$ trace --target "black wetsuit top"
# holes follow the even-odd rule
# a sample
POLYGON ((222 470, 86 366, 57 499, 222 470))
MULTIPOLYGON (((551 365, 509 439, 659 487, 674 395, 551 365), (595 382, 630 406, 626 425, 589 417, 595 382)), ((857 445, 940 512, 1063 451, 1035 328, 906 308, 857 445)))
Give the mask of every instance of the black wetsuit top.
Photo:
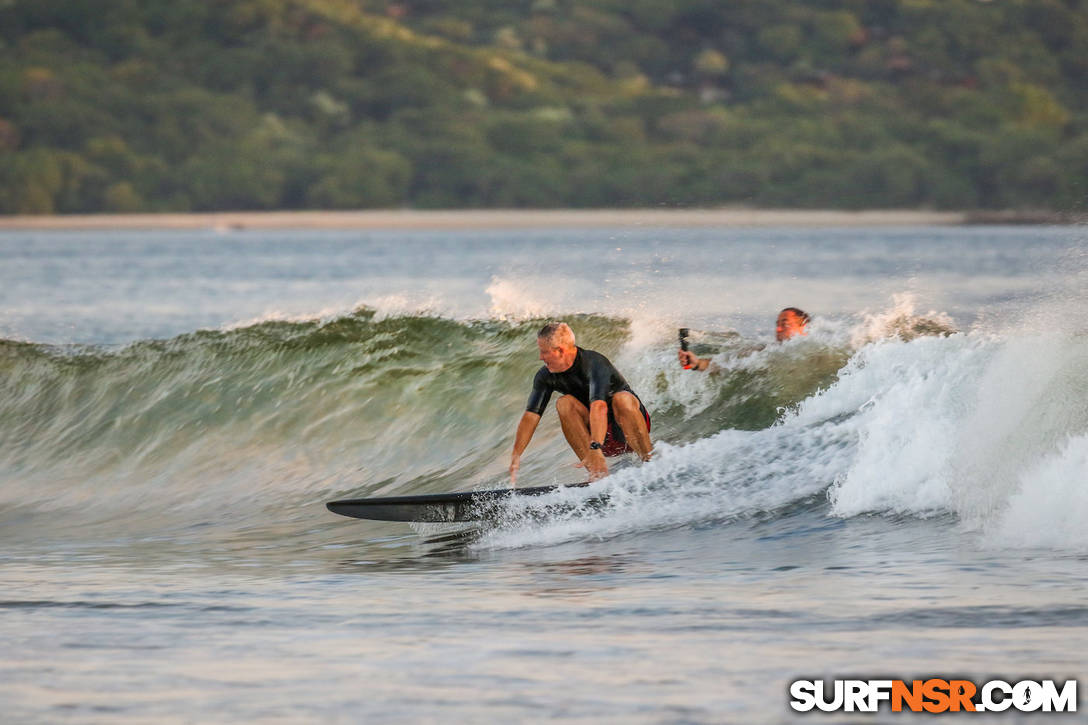
POLYGON ((551 373, 545 365, 538 371, 534 378, 532 391, 527 404, 527 411, 542 415, 549 401, 553 391, 572 395, 588 408, 593 401, 604 400, 609 406, 609 417, 612 418, 611 399, 615 393, 623 391, 634 393, 627 382, 606 357, 597 352, 578 347, 576 358, 569 369, 560 373, 551 373))

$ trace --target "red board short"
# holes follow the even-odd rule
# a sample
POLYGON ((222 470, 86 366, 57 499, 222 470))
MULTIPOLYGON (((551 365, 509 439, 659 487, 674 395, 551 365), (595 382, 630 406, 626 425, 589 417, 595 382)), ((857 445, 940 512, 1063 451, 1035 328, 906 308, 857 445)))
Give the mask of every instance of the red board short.
MULTIPOLYGON (((627 442, 619 425, 612 416, 611 407, 609 409, 608 429, 604 440, 602 444, 602 452, 604 456, 609 457, 616 456, 625 453, 634 451, 627 442)), ((651 424, 650 417, 645 407, 640 403, 640 410, 644 416, 648 431, 650 430, 651 424)))

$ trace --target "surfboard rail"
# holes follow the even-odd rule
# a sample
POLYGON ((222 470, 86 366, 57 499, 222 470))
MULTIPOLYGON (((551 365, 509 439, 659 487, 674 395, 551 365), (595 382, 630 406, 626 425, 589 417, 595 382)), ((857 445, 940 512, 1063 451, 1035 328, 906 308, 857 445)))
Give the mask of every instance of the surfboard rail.
POLYGON ((348 499, 326 502, 326 508, 333 513, 354 518, 383 521, 433 523, 450 523, 485 520, 495 509, 494 504, 515 496, 539 496, 565 488, 579 488, 589 486, 589 481, 571 484, 413 495, 348 499))

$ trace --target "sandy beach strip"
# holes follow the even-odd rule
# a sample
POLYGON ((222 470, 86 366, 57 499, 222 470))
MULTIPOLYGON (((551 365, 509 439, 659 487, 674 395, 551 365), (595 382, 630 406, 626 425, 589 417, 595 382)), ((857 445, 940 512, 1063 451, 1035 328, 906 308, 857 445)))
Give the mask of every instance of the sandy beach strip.
POLYGON ((731 209, 544 210, 414 210, 249 212, 0 216, 0 229, 27 230, 209 229, 226 230, 257 229, 354 229, 369 230, 565 228, 607 227, 768 227, 772 226, 823 227, 955 225, 969 221, 965 213, 907 210, 860 211, 731 209))

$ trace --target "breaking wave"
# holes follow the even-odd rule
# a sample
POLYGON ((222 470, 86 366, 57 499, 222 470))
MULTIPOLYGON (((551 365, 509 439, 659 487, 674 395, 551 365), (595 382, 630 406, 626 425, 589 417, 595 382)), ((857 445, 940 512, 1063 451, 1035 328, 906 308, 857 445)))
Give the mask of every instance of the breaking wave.
MULTIPOLYGON (((466 321, 423 315, 383 315, 364 307, 349 314, 319 319, 272 320, 112 348, 51 346, 0 340, 0 523, 32 522, 47 514, 70 528, 86 525, 164 530, 255 525, 272 510, 296 527, 335 526, 316 506, 329 498, 457 490, 503 485, 512 434, 538 363, 532 339, 542 320, 529 317, 466 321)), ((539 501, 511 503, 509 519, 484 533, 479 545, 501 547, 628 534, 666 527, 821 509, 831 517, 951 515, 993 546, 1088 547, 1080 522, 1088 508, 1088 341, 1069 335, 959 333, 941 314, 915 315, 908 301, 898 300, 890 311, 852 323, 817 322, 807 337, 763 345, 728 331, 694 331, 695 352, 715 359, 711 373, 692 373, 677 366, 673 328, 596 315, 568 316, 582 343, 615 360, 653 414, 657 457, 646 466, 619 464, 613 476, 586 491, 571 490, 539 501), (547 520, 522 516, 516 506, 554 506, 562 503, 547 520), (607 504, 589 509, 578 502, 607 491, 607 504)), ((547 415, 522 465, 523 482, 571 482, 581 478, 552 413, 547 415)))

